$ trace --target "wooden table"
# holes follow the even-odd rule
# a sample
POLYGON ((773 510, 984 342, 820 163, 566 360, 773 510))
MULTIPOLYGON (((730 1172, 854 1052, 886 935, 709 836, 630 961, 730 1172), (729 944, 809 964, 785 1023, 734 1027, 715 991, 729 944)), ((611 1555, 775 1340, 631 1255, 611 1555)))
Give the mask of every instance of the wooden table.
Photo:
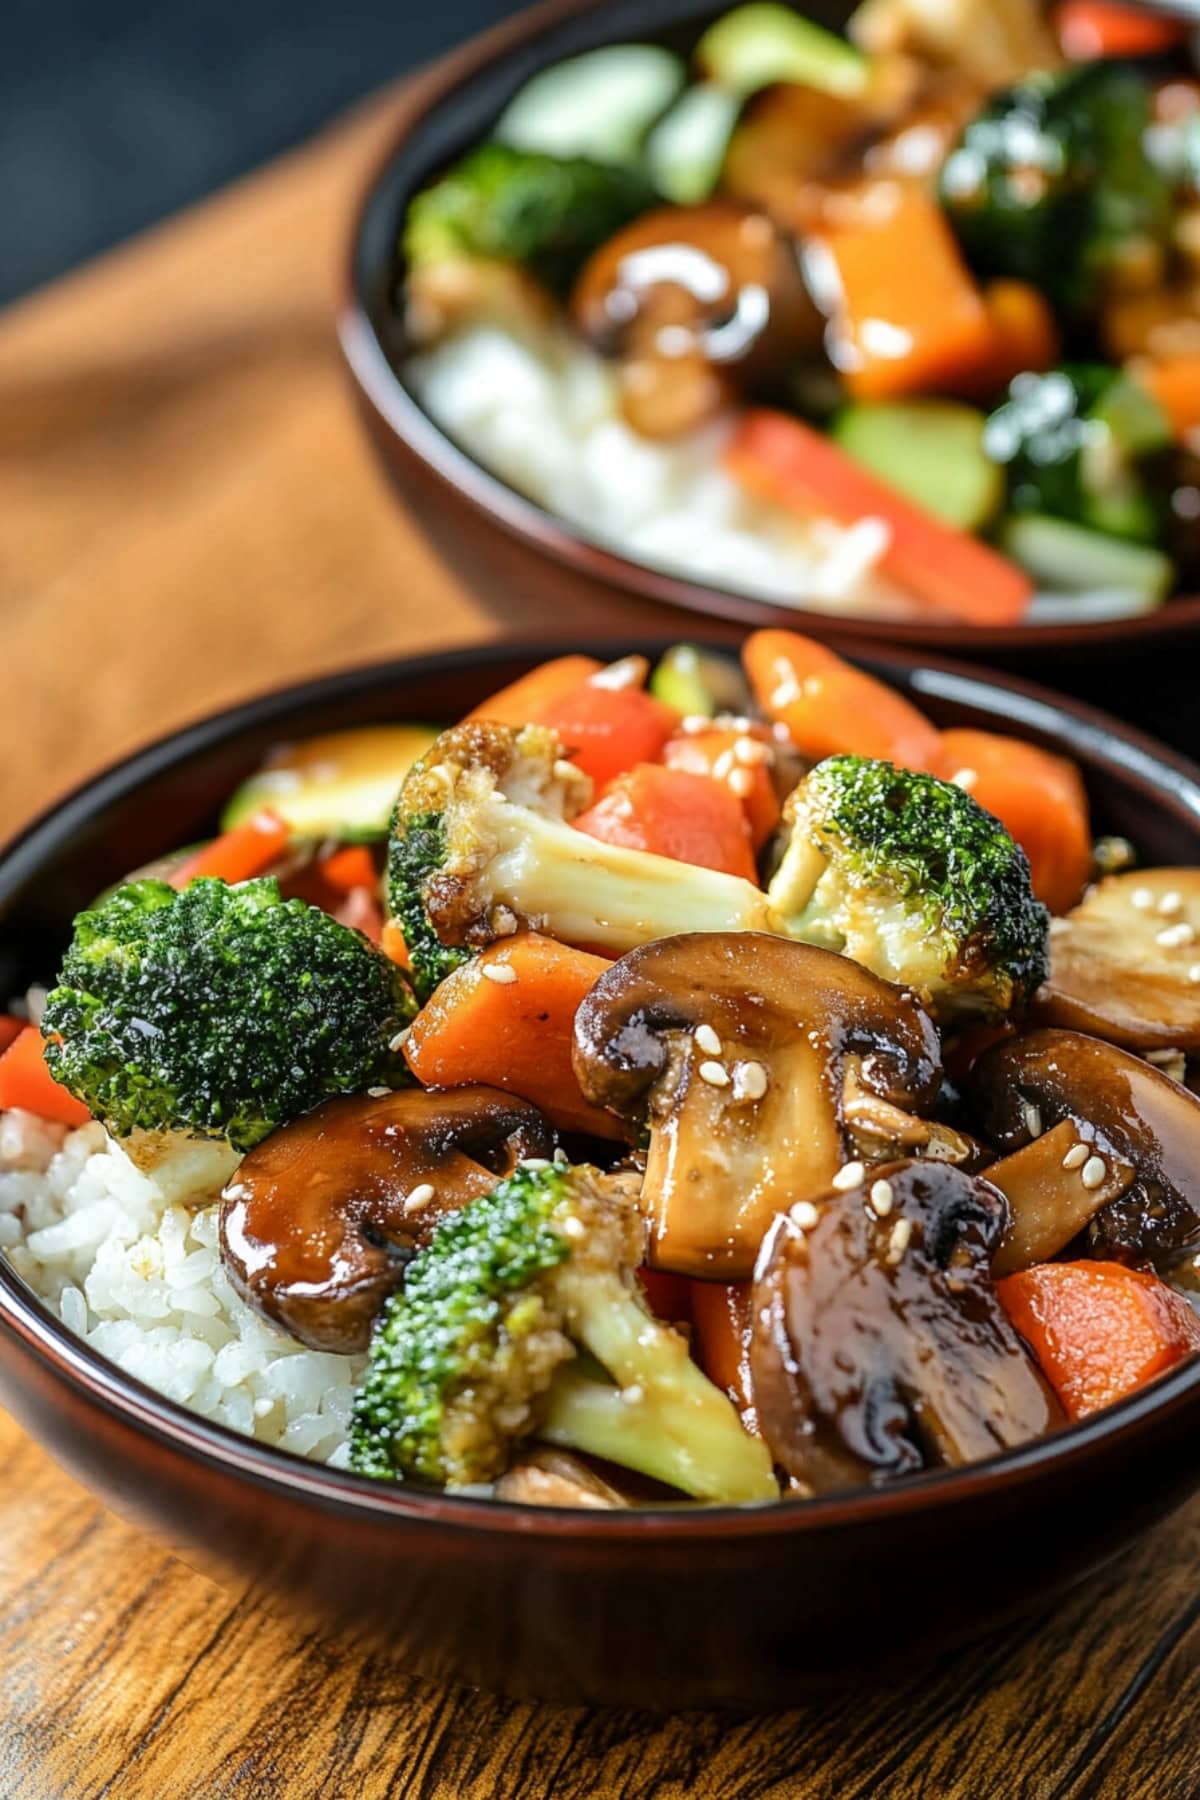
MULTIPOLYGON (((1169 1799, 1200 1794, 1199 1503, 1056 1613, 896 1685, 822 1700, 781 1718, 652 1718, 530 1707, 398 1680, 359 1656, 293 1634, 238 1604, 103 1511, 0 1417, 0 1796, 6 1800, 374 1800, 382 1795, 469 1800, 552 1800, 893 1796, 1169 1799)), ((330 332, 332 287, 346 208, 380 138, 386 109, 374 106, 297 156, 10 312, 0 323, 0 615, 7 680, 0 765, 0 834, 94 766, 161 730, 255 689, 384 653, 537 627, 535 616, 492 617, 441 568, 375 473, 358 433, 330 332)), ((638 624, 632 611, 576 622, 581 633, 638 624)))

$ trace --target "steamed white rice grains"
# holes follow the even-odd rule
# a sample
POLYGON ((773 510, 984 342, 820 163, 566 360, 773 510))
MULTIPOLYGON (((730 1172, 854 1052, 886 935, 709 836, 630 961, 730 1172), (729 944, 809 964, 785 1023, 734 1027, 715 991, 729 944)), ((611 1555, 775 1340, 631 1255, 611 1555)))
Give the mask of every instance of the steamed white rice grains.
POLYGON ((184 1206, 173 1192, 169 1164, 153 1178, 139 1171, 97 1123, 70 1132, 21 1111, 0 1112, 0 1252, 67 1327, 124 1370, 179 1404, 258 1440, 334 1466, 345 1466, 353 1389, 364 1359, 314 1352, 271 1326, 234 1293, 219 1258, 217 1195, 184 1206))

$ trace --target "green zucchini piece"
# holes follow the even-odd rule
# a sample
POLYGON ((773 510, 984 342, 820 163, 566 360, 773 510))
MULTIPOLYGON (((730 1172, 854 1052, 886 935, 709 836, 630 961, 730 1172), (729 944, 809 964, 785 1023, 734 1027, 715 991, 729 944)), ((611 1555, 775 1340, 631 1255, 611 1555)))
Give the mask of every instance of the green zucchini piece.
POLYGON ((750 709, 750 692, 740 669, 735 663, 690 644, 678 644, 669 649, 660 660, 649 680, 649 691, 653 696, 686 716, 713 718, 719 713, 746 715, 750 709))
POLYGON ((650 179, 665 198, 677 205, 699 204, 711 197, 720 178, 730 139, 742 106, 738 96, 716 85, 702 84, 687 88, 650 134, 645 150, 645 166, 650 179))
POLYGON ((796 83, 839 96, 854 97, 866 91, 871 77, 871 62, 852 44, 799 15, 791 7, 766 0, 755 0, 724 15, 703 34, 695 51, 696 63, 705 78, 742 97, 778 82, 796 83))
POLYGON ((296 838, 368 842, 385 837, 395 798, 406 773, 439 735, 432 725, 368 726, 320 736, 280 748, 263 767, 240 786, 227 803, 221 817, 221 830, 234 828, 261 806, 269 806, 284 818, 296 838))
POLYGON ((677 98, 687 79, 682 59, 658 45, 624 44, 603 47, 550 66, 533 77, 516 95, 499 118, 494 135, 501 142, 513 148, 566 158, 583 157, 607 163, 626 163, 638 159, 649 130, 677 98))
POLYGON ((928 399, 908 402, 857 404, 844 407, 834 422, 832 436, 853 459, 947 525, 966 531, 979 531, 1000 512, 1005 490, 1004 473, 984 451, 985 416, 973 407, 948 400, 928 399))
POLYGON ((1135 610, 1148 610, 1164 601, 1176 582, 1176 569, 1170 558, 1157 549, 1135 544, 1053 517, 1021 513, 1005 520, 998 535, 1001 549, 1028 572, 1043 589, 1086 596, 1125 594, 1141 603, 1135 610))

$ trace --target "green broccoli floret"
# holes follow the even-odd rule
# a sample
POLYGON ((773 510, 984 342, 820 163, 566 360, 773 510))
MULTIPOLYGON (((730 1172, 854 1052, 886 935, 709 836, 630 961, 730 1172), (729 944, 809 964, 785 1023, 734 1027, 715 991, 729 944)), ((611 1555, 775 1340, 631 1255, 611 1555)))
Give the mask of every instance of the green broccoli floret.
POLYGON ((408 1080, 402 1055, 391 1045, 416 1008, 406 978, 367 939, 303 900, 283 900, 276 880, 267 877, 230 886, 216 879, 197 879, 181 892, 156 879, 128 882, 75 920, 74 935, 43 1016, 47 1061, 54 1075, 120 1138, 135 1132, 177 1132, 226 1140, 242 1151, 327 1097, 408 1080))
POLYGON ((488 141, 474 149, 410 203, 404 229, 403 252, 410 267, 423 267, 457 257, 486 257, 523 264, 555 290, 568 287, 589 253, 657 200, 645 178, 627 167, 597 163, 581 157, 563 158, 488 141))
POLYGON ((766 1446, 745 1431, 732 1404, 691 1361, 684 1337, 651 1315, 635 1278, 645 1236, 639 1214, 596 1170, 555 1165, 523 1168, 446 1221, 408 1267, 403 1288, 389 1299, 372 1339, 368 1368, 356 1400, 351 1441, 351 1467, 375 1478, 458 1486, 490 1481, 504 1472, 522 1441, 533 1435, 620 1463, 702 1500, 732 1502, 776 1498, 779 1492, 766 1446))
POLYGON ((1146 146, 1151 116, 1150 86, 1136 70, 1116 62, 1097 62, 1063 73, 1035 73, 993 98, 966 128, 942 169, 942 201, 973 265, 984 273, 1021 278, 1039 286, 1063 311, 1084 317, 1103 304, 1107 277, 1125 258, 1161 250, 1169 239, 1172 211, 1170 183, 1153 162, 1146 146))
POLYGON ((1047 967, 1048 913, 1033 896, 1028 859, 1001 824, 959 786, 859 756, 840 755, 817 764, 795 789, 784 811, 792 835, 768 895, 797 938, 844 953, 882 977, 926 992, 942 1020, 1000 1016, 1020 1007, 1044 979, 1047 967))
POLYGON ((541 726, 515 728, 481 721, 444 732, 405 780, 393 818, 387 866, 387 905, 406 937, 416 989, 423 998, 471 951, 525 926, 569 943, 599 947, 618 956, 646 941, 693 931, 778 930, 764 894, 745 879, 594 840, 568 823, 590 801, 591 781, 566 760, 557 734, 541 726))

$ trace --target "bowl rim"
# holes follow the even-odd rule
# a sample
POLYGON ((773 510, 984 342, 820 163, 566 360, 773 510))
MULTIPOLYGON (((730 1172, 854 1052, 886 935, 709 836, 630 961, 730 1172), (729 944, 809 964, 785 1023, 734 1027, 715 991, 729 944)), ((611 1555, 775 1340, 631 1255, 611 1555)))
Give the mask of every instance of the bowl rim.
POLYGON ((438 61, 399 102, 394 127, 375 158, 354 209, 343 254, 336 317, 341 353, 363 400, 391 434, 441 482, 512 537, 560 565, 636 597, 691 613, 752 626, 788 626, 818 635, 963 652, 1095 646, 1125 640, 1162 639, 1200 628, 1200 591, 1175 594, 1151 612, 1115 620, 996 626, 879 619, 782 604, 735 588, 713 585, 649 566, 577 528, 526 496, 464 450, 422 405, 392 363, 379 334, 361 276, 362 248, 368 222, 397 158, 431 117, 488 68, 512 59, 552 28, 604 11, 606 0, 541 0, 438 61))
MULTIPOLYGON (((799 1531, 848 1528, 933 1507, 957 1506, 1087 1458, 1100 1445, 1134 1437, 1142 1426, 1200 1405, 1200 1356, 1195 1356, 1115 1405, 1030 1443, 957 1469, 927 1471, 888 1485, 813 1499, 726 1506, 680 1503, 608 1511, 547 1507, 384 1484, 283 1451, 196 1414, 128 1374, 64 1325, 0 1253, 0 1339, 9 1332, 79 1397, 150 1437, 164 1438, 179 1452, 231 1474, 329 1508, 478 1535, 538 1534, 583 1544, 716 1541, 799 1531)), ((271 688, 166 732, 80 782, 0 845, 0 908, 94 812, 239 736, 324 703, 368 698, 391 683, 430 680, 526 659, 533 663, 567 652, 628 653, 627 639, 530 639, 508 636, 478 644, 352 665, 328 676, 271 688)), ((873 646, 846 648, 909 691, 976 706, 1002 693, 1005 723, 1017 730, 1049 731, 1100 764, 1151 780, 1161 789, 1168 774, 1178 789, 1174 799, 1194 823, 1200 857, 1200 765, 1095 708, 1022 680, 952 662, 873 646)), ((635 645, 651 656, 679 640, 677 634, 646 634, 635 645)), ((736 644, 709 636, 706 647, 736 655, 736 644)))

